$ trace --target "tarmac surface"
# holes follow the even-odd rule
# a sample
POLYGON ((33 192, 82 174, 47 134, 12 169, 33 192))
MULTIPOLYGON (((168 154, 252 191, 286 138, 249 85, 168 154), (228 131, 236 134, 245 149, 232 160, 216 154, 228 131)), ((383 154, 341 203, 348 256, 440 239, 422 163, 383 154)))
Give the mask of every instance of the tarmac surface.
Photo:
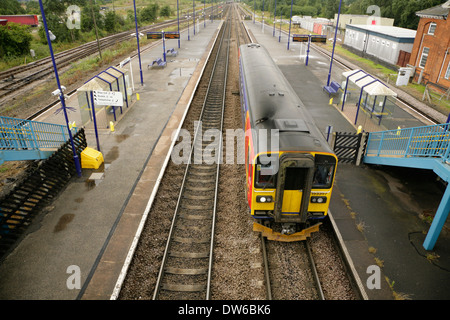
MULTIPOLYGON (((191 33, 189 42, 186 31, 182 33, 178 57, 169 57, 167 67, 159 70, 147 70, 147 64, 162 54, 162 45, 141 54, 144 86, 140 84, 138 58, 133 59, 133 76, 139 100, 135 98, 123 117, 115 126, 115 133, 102 129, 99 136, 105 165, 98 170, 83 170, 83 177, 73 179, 50 207, 37 218, 24 238, 0 265, 0 299, 89 300, 115 298, 126 268, 122 267, 129 261, 143 222, 156 191, 171 148, 171 135, 181 124, 220 23, 207 21, 205 29, 201 23, 195 36, 191 33), (81 276, 77 283, 77 270, 81 276)), ((448 228, 441 233, 433 252, 427 252, 421 247, 429 226, 420 216, 434 214, 443 192, 432 172, 394 167, 339 165, 330 211, 331 220, 339 229, 341 239, 365 290, 367 299, 391 300, 397 294, 404 298, 429 300, 450 299, 450 245, 448 228), (374 287, 373 266, 381 265, 379 277, 380 288, 374 287), (435 253, 435 259, 426 258, 429 253, 435 253)), ((277 37, 273 37, 271 28, 245 21, 259 43, 267 48, 311 113, 320 129, 332 125, 334 131, 355 132, 356 128, 338 109, 329 104, 329 96, 322 91, 329 71, 329 59, 311 50, 307 68, 296 44, 291 43, 290 51, 286 46, 286 34, 279 43, 277 37)), ((42 121, 59 123, 64 116, 47 113, 42 121)), ((96 149, 96 141, 92 130, 87 130, 88 145, 96 149)), ((339 79, 343 70, 335 63, 332 72, 332 79, 339 79)), ((170 40, 165 46, 177 48, 177 40, 170 40)), ((77 112, 68 114, 71 121, 78 121, 77 112)), ((72 97, 69 104, 77 108, 77 99, 72 97)))

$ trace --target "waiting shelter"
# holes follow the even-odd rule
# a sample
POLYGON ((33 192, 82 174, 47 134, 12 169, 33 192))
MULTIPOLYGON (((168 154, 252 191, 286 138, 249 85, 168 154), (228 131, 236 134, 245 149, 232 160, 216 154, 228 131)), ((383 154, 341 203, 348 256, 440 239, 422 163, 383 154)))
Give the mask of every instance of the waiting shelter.
POLYGON ((362 70, 352 70, 343 73, 342 91, 340 99, 341 103, 341 110, 349 115, 350 120, 356 125, 367 126, 367 118, 373 119, 374 124, 380 126, 383 118, 388 118, 395 112, 396 98, 397 94, 382 82, 371 75, 362 70), (367 117, 361 117, 361 113, 365 113, 367 117))
POLYGON ((118 122, 125 112, 131 105, 132 91, 130 81, 129 71, 119 67, 109 67, 89 80, 84 83, 84 85, 77 90, 82 124, 86 129, 106 129, 110 128, 110 124, 118 122))

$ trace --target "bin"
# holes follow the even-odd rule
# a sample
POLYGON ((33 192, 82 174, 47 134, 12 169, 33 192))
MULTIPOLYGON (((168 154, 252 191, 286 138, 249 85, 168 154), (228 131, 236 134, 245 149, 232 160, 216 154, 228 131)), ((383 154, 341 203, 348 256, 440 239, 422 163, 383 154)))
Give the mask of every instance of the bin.
POLYGON ((88 147, 87 147, 82 151, 81 156, 81 164, 82 168, 93 169, 98 169, 103 162, 104 161, 102 153, 92 148, 88 147))

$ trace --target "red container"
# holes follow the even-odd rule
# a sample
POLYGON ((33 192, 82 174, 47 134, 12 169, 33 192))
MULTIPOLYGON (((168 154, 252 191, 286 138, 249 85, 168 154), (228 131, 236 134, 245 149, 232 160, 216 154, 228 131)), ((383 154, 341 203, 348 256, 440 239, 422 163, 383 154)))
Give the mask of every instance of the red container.
POLYGON ((29 25, 34 27, 38 26, 38 19, 37 15, 0 15, 0 21, 5 20, 7 20, 7 22, 11 22, 20 24, 29 25))

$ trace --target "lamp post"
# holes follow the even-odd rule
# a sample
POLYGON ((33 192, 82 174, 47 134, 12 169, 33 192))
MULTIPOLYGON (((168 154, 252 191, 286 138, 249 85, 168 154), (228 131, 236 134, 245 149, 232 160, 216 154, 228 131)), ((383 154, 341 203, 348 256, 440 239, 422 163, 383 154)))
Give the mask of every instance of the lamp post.
POLYGON ((282 10, 280 13, 280 21, 279 36, 279 42, 281 42, 281 36, 282 22, 282 10))
POLYGON ((39 0, 39 3, 45 30, 48 44, 53 65, 55 76, 56 79, 63 112, 65 117, 66 124, 73 153, 73 157, 75 165, 75 167, 78 177, 82 176, 80 161, 74 144, 73 139, 69 125, 69 122, 65 103, 65 99, 63 91, 61 86, 53 51, 49 32, 42 2, 42 0, 39 0))
POLYGON ((290 17, 289 28, 289 32, 287 46, 287 50, 289 50, 290 38, 291 27, 292 17, 293 1, 294 0, 291 0, 291 4, 290 17))
POLYGON ((136 33, 138 52, 139 63, 140 73, 141 84, 142 86, 144 85, 143 80, 143 75, 141 61, 140 49, 139 38, 139 34, 137 20, 136 5, 135 0, 133 0, 135 17, 135 23, 136 33))
POLYGON ((255 23, 256 11, 255 12, 256 6, 256 0, 254 0, 254 4, 253 19, 253 23, 255 23))
POLYGON ((273 37, 275 36, 276 22, 276 14, 277 0, 275 0, 274 16, 273 27, 273 37))
MULTIPOLYGON (((177 20, 178 30, 178 34, 180 34, 180 27, 179 12, 179 0, 177 0, 177 20)), ((178 48, 180 48, 180 38, 182 37, 179 37, 178 40, 178 48)))
POLYGON ((264 0, 263 0, 262 13, 262 31, 264 34, 264 0))
POLYGON ((339 25, 340 12, 341 10, 342 0, 340 0, 339 6, 337 19, 336 23, 334 39, 333 44, 332 54, 330 63, 330 67, 328 76, 327 85, 328 87, 330 84, 332 67, 334 56, 336 41, 337 36, 337 32, 339 25))
POLYGON ((187 16, 186 16, 188 23, 188 41, 190 41, 190 37, 189 24, 189 18, 190 20, 189 12, 189 8, 187 11, 187 16))

